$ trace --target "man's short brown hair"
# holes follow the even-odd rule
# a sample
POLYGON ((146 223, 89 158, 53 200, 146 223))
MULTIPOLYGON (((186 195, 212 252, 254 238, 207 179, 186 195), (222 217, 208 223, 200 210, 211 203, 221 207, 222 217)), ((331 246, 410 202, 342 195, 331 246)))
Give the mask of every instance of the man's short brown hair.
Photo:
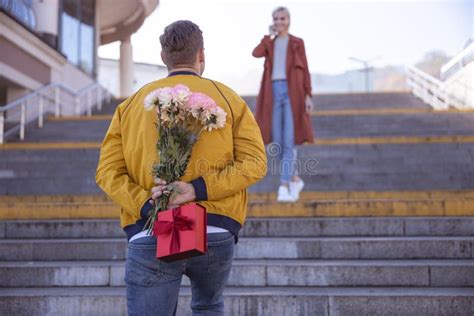
POLYGON ((160 41, 162 48, 162 54, 164 62, 167 66, 186 65, 193 65, 195 61, 197 53, 203 46, 203 39, 202 32, 198 26, 192 22, 187 20, 179 20, 169 25, 165 28, 164 32, 160 37, 160 41))

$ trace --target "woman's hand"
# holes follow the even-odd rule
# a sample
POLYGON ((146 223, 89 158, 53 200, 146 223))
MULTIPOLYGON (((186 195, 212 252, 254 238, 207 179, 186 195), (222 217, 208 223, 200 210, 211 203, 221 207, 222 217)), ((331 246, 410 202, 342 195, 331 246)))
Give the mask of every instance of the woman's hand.
POLYGON ((278 32, 277 32, 274 24, 271 24, 269 27, 269 35, 271 39, 275 38, 278 34, 278 32))
POLYGON ((311 96, 310 95, 306 95, 305 102, 305 109, 307 113, 311 115, 313 111, 314 107, 311 96))

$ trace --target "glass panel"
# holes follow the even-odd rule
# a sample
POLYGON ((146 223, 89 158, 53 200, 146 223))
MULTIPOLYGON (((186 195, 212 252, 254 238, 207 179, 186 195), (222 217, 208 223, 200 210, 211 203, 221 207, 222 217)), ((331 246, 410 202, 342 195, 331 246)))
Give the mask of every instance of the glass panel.
POLYGON ((15 19, 31 29, 34 30, 36 25, 36 21, 34 13, 32 9, 32 4, 31 0, 0 0, 0 8, 1 8, 13 16, 15 19))
POLYGON ((68 60, 76 65, 90 75, 94 75, 95 69, 95 0, 62 0, 61 27, 61 51, 66 55, 68 60))
POLYGON ((81 31, 80 52, 80 67, 89 74, 93 75, 94 71, 95 51, 95 35, 94 31, 95 15, 95 0, 81 0, 81 26, 80 33, 81 31))
POLYGON ((78 9, 77 2, 73 0, 63 0, 63 11, 61 14, 61 49, 62 53, 66 55, 67 59, 72 63, 78 65, 79 63, 79 36, 80 28, 79 30, 80 22, 78 16, 78 9))
POLYGON ((80 67, 89 74, 93 74, 94 66, 94 30, 92 26, 85 24, 81 23, 81 41, 80 46, 81 44, 80 61, 80 67))

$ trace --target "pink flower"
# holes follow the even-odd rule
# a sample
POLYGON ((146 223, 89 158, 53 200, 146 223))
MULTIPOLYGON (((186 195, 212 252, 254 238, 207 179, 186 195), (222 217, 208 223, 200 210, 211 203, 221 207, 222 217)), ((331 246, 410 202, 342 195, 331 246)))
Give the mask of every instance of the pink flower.
POLYGON ((173 96, 173 92, 172 88, 168 87, 163 87, 165 88, 158 89, 158 96, 160 105, 169 106, 171 104, 173 96))
POLYGON ((165 87, 153 91, 146 96, 144 103, 146 111, 154 108, 157 112, 161 123, 165 125, 172 124, 191 124, 188 126, 195 126, 190 120, 195 120, 202 126, 202 130, 210 130, 221 128, 225 125, 227 113, 223 109, 219 107, 213 99, 203 93, 197 92, 192 93, 187 86, 180 84, 173 87, 165 87))
POLYGON ((206 95, 198 92, 194 92, 190 96, 186 105, 187 109, 196 119, 201 120, 208 119, 211 113, 214 108, 218 107, 214 100, 206 95))
POLYGON ((190 89, 186 86, 181 84, 179 84, 172 88, 173 101, 174 101, 180 104, 184 104, 188 99, 190 97, 191 93, 190 89))

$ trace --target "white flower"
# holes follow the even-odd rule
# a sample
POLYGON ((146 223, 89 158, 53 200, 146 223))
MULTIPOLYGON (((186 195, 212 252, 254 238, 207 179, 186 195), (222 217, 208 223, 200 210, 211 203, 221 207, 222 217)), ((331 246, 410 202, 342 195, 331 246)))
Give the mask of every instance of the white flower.
POLYGON ((213 109, 212 113, 204 126, 204 129, 210 131, 214 129, 219 129, 224 127, 225 126, 227 113, 221 108, 217 107, 213 109))
POLYGON ((159 90, 161 89, 158 89, 151 92, 145 97, 144 102, 144 107, 146 111, 151 111, 154 107, 158 105, 159 101, 159 90))
POLYGON ((172 88, 168 87, 163 87, 165 88, 158 89, 158 98, 161 105, 167 107, 171 106, 171 104, 173 96, 173 92, 172 88))
POLYGON ((179 84, 175 86, 172 91, 173 97, 173 101, 181 105, 185 104, 189 98, 191 94, 191 93, 190 89, 186 86, 181 84, 179 84))

